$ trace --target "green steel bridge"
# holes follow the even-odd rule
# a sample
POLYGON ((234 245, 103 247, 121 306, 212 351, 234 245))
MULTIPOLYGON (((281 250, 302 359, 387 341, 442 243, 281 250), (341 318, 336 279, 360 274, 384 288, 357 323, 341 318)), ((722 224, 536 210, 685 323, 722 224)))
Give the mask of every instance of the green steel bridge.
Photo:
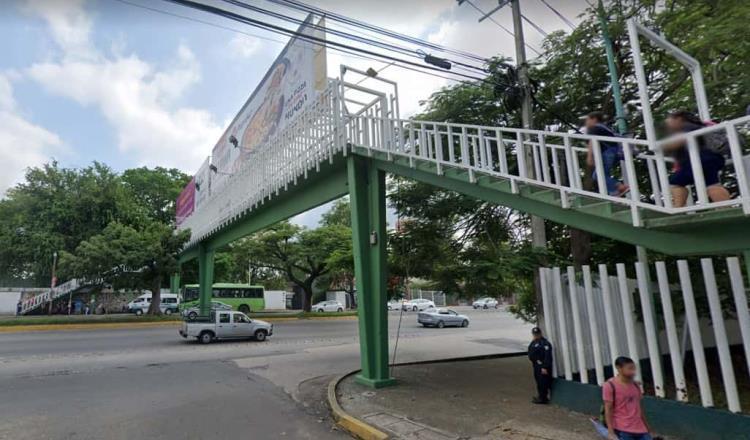
MULTIPOLYGON (((181 256, 181 262, 198 259, 201 308, 207 313, 214 277, 214 252, 240 238, 345 195, 350 195, 361 348, 361 383, 374 387, 389 385, 386 280, 386 175, 400 176, 481 199, 562 224, 666 254, 679 256, 729 254, 750 250, 750 193, 746 154, 741 138, 747 134, 750 117, 739 118, 666 139, 611 138, 564 132, 401 119, 395 82, 374 77, 391 89, 385 92, 346 80, 345 73, 364 73, 343 67, 340 78, 329 80, 327 88, 287 127, 251 154, 243 168, 228 177, 222 194, 207 201, 179 227, 191 229, 191 237, 181 256), (734 192, 732 200, 713 203, 709 198, 699 158, 699 138, 712 131, 725 134, 731 155, 725 173, 734 192), (663 146, 676 141, 684 141, 695 171, 695 184, 687 206, 673 206, 668 180, 671 159, 665 156, 663 146), (623 146, 622 177, 632 190, 624 197, 613 197, 606 192, 600 143, 613 142, 623 146), (592 143, 598 190, 583 188, 587 144, 592 143)), ((647 120, 649 133, 654 133, 649 107, 647 120)), ((179 284, 178 274, 172 280, 174 290, 179 284)))

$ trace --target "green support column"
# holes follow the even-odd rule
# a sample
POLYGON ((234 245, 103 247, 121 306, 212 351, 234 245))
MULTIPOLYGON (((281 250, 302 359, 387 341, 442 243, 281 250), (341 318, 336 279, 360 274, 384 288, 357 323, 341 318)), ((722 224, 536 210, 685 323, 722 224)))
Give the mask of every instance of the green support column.
POLYGON ((170 278, 170 292, 174 294, 175 294, 179 293, 181 280, 180 282, 180 272, 175 272, 170 278))
POLYGON ((212 295, 212 287, 214 283, 214 250, 209 250, 202 242, 199 246, 198 262, 199 266, 199 300, 200 316, 208 316, 210 309, 210 303, 212 295))
POLYGON ((355 378, 358 383, 375 388, 386 387, 396 382, 389 374, 388 332, 386 278, 387 263, 386 259, 385 182, 385 173, 373 167, 368 159, 352 155, 348 157, 348 183, 351 201, 351 209, 356 286, 357 290, 361 361, 361 373, 355 378))

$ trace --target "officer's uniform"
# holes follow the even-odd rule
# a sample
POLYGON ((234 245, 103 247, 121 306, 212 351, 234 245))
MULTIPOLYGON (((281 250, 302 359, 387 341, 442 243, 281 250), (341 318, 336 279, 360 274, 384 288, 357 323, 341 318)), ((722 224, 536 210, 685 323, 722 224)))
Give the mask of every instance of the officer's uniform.
POLYGON ((528 348, 528 356, 533 365, 534 377, 537 385, 538 399, 542 402, 546 402, 549 398, 549 393, 552 382, 552 366, 553 362, 552 345, 543 337, 531 342, 528 348), (548 374, 542 374, 542 369, 546 369, 548 374))

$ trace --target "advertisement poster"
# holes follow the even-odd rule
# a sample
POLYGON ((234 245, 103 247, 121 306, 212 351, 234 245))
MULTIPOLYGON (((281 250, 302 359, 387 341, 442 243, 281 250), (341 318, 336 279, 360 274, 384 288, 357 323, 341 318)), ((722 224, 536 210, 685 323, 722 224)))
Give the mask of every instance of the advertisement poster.
POLYGON ((176 223, 178 227, 193 213, 195 205, 195 178, 193 178, 181 192, 176 201, 176 223))
POLYGON ((209 167, 210 165, 210 156, 204 162, 194 176, 195 188, 195 211, 200 211, 210 198, 211 192, 211 172, 209 167))
MULTIPOLYGON (((315 101, 316 89, 325 83, 325 58, 325 49, 321 44, 294 37, 287 45, 274 62, 258 86, 215 146, 212 152, 212 164, 217 168, 212 179, 212 194, 219 194, 229 176, 238 171, 243 164, 250 159, 254 150, 261 146, 290 123, 307 104, 315 101)), ((313 16, 309 16, 298 30, 299 33, 324 38, 324 32, 311 26, 313 16)))

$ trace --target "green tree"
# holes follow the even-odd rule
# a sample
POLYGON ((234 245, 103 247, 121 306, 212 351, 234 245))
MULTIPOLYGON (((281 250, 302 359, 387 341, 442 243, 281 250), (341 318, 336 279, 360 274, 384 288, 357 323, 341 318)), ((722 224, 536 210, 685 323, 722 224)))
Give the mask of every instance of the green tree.
POLYGON ((190 176, 174 168, 170 169, 159 167, 152 169, 143 167, 125 170, 122 174, 121 179, 128 196, 137 208, 140 214, 151 220, 157 221, 167 225, 175 222, 175 206, 176 200, 182 190, 190 180, 190 176))
POLYGON ((332 271, 327 262, 331 256, 347 246, 346 242, 351 240, 351 233, 347 228, 339 226, 324 226, 314 229, 307 229, 285 221, 265 230, 252 235, 246 239, 247 252, 251 257, 248 263, 252 267, 272 270, 282 274, 291 282, 301 288, 304 294, 303 309, 309 312, 316 283, 332 271))
POLYGON ((147 287, 152 291, 152 299, 148 314, 160 314, 160 290, 166 279, 177 270, 180 251, 189 238, 189 231, 175 232, 170 226, 157 222, 152 222, 139 230, 117 222, 111 222, 101 233, 81 242, 72 253, 63 251, 60 261, 60 272, 67 276, 112 283, 115 288, 131 288, 136 289, 147 287))

